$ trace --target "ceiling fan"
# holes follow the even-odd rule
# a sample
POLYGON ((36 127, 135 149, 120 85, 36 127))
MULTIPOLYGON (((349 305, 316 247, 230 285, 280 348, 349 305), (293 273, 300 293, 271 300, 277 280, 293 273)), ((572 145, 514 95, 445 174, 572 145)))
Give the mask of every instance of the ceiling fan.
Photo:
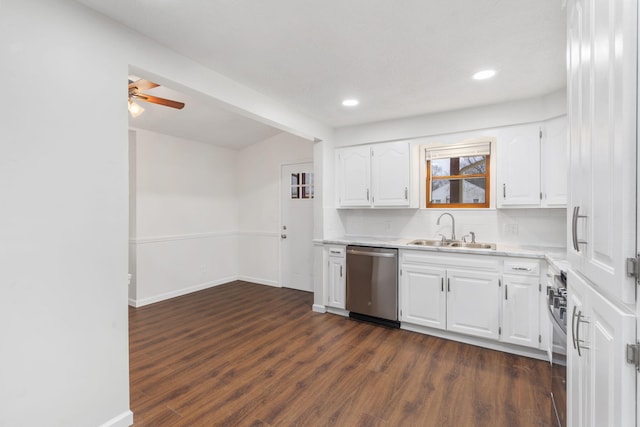
POLYGON ((141 114, 145 110, 133 101, 136 100, 157 104, 177 109, 182 109, 185 105, 184 103, 167 99, 154 96, 143 93, 140 91, 152 89, 159 86, 158 84, 144 79, 140 79, 135 81, 129 80, 128 89, 128 95, 129 111, 134 118, 141 114))

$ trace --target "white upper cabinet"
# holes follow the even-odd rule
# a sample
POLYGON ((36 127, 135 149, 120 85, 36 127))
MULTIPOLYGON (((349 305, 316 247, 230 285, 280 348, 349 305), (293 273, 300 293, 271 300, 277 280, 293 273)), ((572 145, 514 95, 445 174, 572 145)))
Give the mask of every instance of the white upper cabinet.
POLYGON ((365 207, 417 207, 418 201, 417 169, 414 164, 417 156, 412 154, 412 150, 410 144, 404 140, 399 142, 374 144, 337 149, 337 173, 338 207, 344 208, 365 207))
POLYGON ((566 115, 543 122, 510 127, 502 129, 497 140, 497 208, 527 207, 566 208, 568 172, 567 124, 566 115))
POLYGON ((337 156, 339 205, 343 207, 369 207, 371 204, 371 190, 370 186, 371 180, 371 170, 370 149, 369 145, 339 149, 337 156))
POLYGON ((499 208, 506 207, 540 206, 540 126, 535 124, 516 126, 505 128, 497 143, 498 164, 497 177, 498 192, 496 200, 499 208))
POLYGON ((626 303, 635 303, 635 279, 626 275, 626 259, 636 257, 636 133, 637 111, 636 106, 637 84, 637 2, 630 0, 606 0, 594 2, 582 0, 572 0, 567 5, 568 27, 568 107, 570 154, 570 173, 568 237, 567 253, 572 266, 606 294, 626 303))
POLYGON ((404 142, 380 144, 371 147, 372 161, 372 184, 373 198, 372 202, 374 206, 409 206, 410 172, 410 148, 408 143, 404 142))
POLYGON ((565 115, 545 122, 541 129, 542 133, 541 142, 541 190, 542 194, 541 207, 566 207, 567 201, 568 166, 569 162, 567 128, 567 119, 565 115))

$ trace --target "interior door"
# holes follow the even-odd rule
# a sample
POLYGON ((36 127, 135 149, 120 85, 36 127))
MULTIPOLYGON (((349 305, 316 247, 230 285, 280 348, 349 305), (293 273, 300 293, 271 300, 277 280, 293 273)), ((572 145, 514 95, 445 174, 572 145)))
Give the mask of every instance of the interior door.
POLYGON ((313 210, 314 188, 313 165, 310 163, 283 165, 281 171, 281 225, 280 238, 281 286, 306 291, 313 291, 313 246, 312 242, 313 234, 313 210))

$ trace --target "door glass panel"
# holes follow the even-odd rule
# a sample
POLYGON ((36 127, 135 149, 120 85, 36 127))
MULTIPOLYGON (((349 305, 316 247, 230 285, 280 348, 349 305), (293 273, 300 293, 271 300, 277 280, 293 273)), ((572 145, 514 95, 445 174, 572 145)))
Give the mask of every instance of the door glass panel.
POLYGON ((314 178, 313 173, 305 172, 306 173, 301 172, 299 173, 291 173, 291 199, 314 199, 314 178))

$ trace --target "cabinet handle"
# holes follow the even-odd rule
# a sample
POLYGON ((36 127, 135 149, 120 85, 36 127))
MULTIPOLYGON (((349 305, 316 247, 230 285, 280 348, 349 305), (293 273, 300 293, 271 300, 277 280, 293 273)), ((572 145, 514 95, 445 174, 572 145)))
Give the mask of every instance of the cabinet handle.
POLYGON ((578 349, 578 347, 576 347, 576 335, 575 331, 576 327, 576 307, 574 304, 573 308, 573 312, 571 314, 571 341, 573 345, 573 348, 578 349))
POLYGON ((575 206, 573 210, 572 221, 572 237, 573 247, 576 252, 579 252, 579 249, 577 241, 577 219, 579 211, 579 206, 575 206))
POLYGON ((405 200, 408 200, 408 187, 405 187, 405 200))
POLYGON ((505 284, 505 300, 508 300, 508 286, 509 285, 505 284))
POLYGON ((367 201, 371 200, 370 199, 369 190, 368 187, 366 191, 367 196, 365 197, 367 197, 367 201))
POLYGON ((447 278, 447 292, 450 292, 450 278, 447 278))
POLYGON ((340 277, 343 277, 343 267, 344 266, 340 265, 340 277))
POLYGON ((580 252, 579 244, 587 244, 587 241, 581 240, 578 239, 577 226, 578 219, 584 219, 588 216, 579 214, 580 206, 575 206, 573 211, 572 220, 572 239, 573 247, 576 252, 580 252))
POLYGON ((506 185, 507 184, 503 183, 503 198, 506 198, 506 185))
POLYGON ((441 277, 441 292, 444 292, 444 277, 441 277))
POLYGON ((581 319, 582 317, 582 313, 581 309, 578 313, 576 317, 577 318, 576 325, 576 347, 578 352, 578 356, 581 357, 581 349, 588 349, 591 347, 585 346, 581 346, 580 343, 585 341, 581 340, 580 339, 579 335, 580 327, 580 323, 584 323, 589 324, 589 322, 581 319))
POLYGON ((512 270, 521 271, 532 271, 532 268, 528 267, 512 267, 512 270))

